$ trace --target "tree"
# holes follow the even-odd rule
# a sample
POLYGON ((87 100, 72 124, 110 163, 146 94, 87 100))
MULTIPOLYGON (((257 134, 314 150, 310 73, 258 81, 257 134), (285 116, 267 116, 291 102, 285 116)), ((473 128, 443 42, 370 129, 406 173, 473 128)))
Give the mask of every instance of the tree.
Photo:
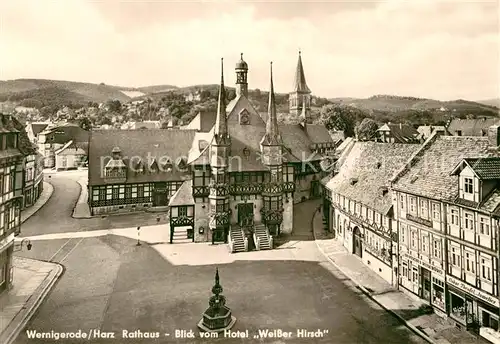
POLYGON ((122 105, 120 101, 118 100, 111 100, 107 102, 107 104, 109 111, 114 112, 120 112, 122 105))
POLYGON ((90 120, 87 116, 83 116, 78 119, 78 123, 79 127, 83 129, 88 131, 91 130, 92 124, 90 120))
POLYGON ((369 118, 365 118, 360 124, 355 127, 355 133, 358 139, 362 141, 367 141, 372 140, 377 138, 377 131, 379 127, 379 125, 373 119, 369 118))
POLYGON ((329 104, 322 107, 320 113, 320 122, 325 125, 328 130, 336 130, 343 131, 346 136, 350 137, 354 136, 355 123, 361 120, 366 117, 365 113, 359 109, 353 107, 340 104, 329 104))

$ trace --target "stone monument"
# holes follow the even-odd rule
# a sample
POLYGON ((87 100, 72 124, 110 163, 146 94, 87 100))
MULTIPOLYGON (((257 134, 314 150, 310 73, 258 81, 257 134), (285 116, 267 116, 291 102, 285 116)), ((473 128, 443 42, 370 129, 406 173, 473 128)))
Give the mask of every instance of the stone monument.
POLYGON ((209 308, 203 313, 202 318, 198 323, 199 329, 204 332, 220 332, 231 329, 234 325, 237 319, 231 314, 231 310, 225 305, 227 299, 222 295, 223 289, 221 285, 220 285, 218 268, 217 267, 215 277, 215 284, 212 289, 213 294, 209 300, 209 308))

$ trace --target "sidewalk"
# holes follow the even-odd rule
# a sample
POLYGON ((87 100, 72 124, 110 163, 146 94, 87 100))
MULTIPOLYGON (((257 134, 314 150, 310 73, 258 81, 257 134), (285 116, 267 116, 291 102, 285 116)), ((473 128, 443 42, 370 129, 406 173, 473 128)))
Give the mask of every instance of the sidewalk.
POLYGON ((37 201, 30 207, 26 209, 21 212, 21 223, 23 223, 40 209, 49 200, 53 193, 53 186, 49 183, 44 181, 43 184, 43 190, 37 201))
POLYGON ((14 277, 12 288, 0 294, 0 343, 4 344, 8 344, 12 343, 20 332, 21 332, 63 272, 63 267, 58 264, 18 257, 13 257, 14 277))
POLYGON ((333 265, 356 284, 361 291, 380 306, 395 316, 413 331, 431 343, 446 344, 471 344, 488 343, 487 341, 475 336, 469 332, 458 329, 451 320, 444 319, 435 314, 422 315, 418 308, 425 304, 413 298, 394 288, 379 276, 354 255, 349 253, 339 240, 325 238, 325 234, 320 213, 316 211, 313 216, 313 225, 315 240, 318 248, 333 265))
POLYGON ((77 181, 80 186, 81 191, 78 199, 76 203, 74 208, 72 217, 78 219, 87 218, 91 218, 90 210, 88 204, 88 186, 87 188, 88 177, 86 176, 78 179, 77 181))

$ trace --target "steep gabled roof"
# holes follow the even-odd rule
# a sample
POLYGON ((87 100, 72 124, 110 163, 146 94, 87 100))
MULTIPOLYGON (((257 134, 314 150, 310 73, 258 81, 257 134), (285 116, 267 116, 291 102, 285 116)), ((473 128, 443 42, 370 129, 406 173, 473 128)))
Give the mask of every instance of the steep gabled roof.
POLYGON ((396 143, 356 142, 348 153, 343 164, 341 166, 338 174, 333 177, 326 183, 326 187, 333 192, 363 204, 385 215, 392 208, 392 199, 390 193, 381 192, 389 186, 390 177, 394 172, 405 164, 408 156, 412 154, 418 150, 419 145, 412 145, 396 143))
POLYGON ((190 178, 189 174, 178 169, 174 168, 169 171, 150 172, 138 173, 134 172, 135 168, 131 165, 139 159, 143 162, 146 171, 152 159, 162 162, 167 158, 174 162, 181 157, 187 158, 196 132, 192 130, 168 129, 156 129, 142 130, 99 130, 93 131, 90 139, 89 154, 89 185, 100 185, 104 184, 102 173, 104 166, 111 157, 113 148, 120 147, 122 158, 128 169, 127 178, 127 183, 158 181, 165 181, 184 180, 190 178))
POLYGON ((500 124, 500 119, 496 118, 465 119, 454 118, 449 124, 447 128, 448 132, 453 135, 457 135, 457 132, 460 131, 462 136, 486 136, 488 128, 496 124, 500 124))
POLYGON ((484 158, 466 158, 461 161, 454 169, 450 175, 457 175, 462 171, 465 166, 469 166, 477 176, 479 178, 482 180, 500 179, 500 157, 488 157, 484 158))
POLYGON ((411 125, 407 124, 399 124, 387 123, 378 129, 378 131, 384 131, 389 130, 397 142, 403 143, 412 141, 418 138, 419 134, 416 128, 411 125))
POLYGON ((489 149, 489 142, 487 137, 441 136, 435 133, 420 147, 420 150, 409 159, 405 167, 396 173, 392 179, 394 189, 401 191, 434 199, 439 199, 445 201, 452 201, 458 196, 458 177, 450 174, 454 169, 464 158, 482 158, 490 156, 489 149))
POLYGON ((192 180, 188 180, 183 182, 179 188, 170 199, 169 204, 170 207, 175 206, 194 205, 195 201, 192 195, 192 180))

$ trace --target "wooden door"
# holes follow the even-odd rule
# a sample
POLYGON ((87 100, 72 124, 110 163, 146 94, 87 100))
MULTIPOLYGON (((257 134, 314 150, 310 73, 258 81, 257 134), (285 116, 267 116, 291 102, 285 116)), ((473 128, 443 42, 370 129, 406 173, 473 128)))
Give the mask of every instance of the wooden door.
POLYGON ((247 226, 251 226, 253 223, 254 216, 253 209, 253 203, 240 203, 238 206, 238 222, 241 227, 247 226))

